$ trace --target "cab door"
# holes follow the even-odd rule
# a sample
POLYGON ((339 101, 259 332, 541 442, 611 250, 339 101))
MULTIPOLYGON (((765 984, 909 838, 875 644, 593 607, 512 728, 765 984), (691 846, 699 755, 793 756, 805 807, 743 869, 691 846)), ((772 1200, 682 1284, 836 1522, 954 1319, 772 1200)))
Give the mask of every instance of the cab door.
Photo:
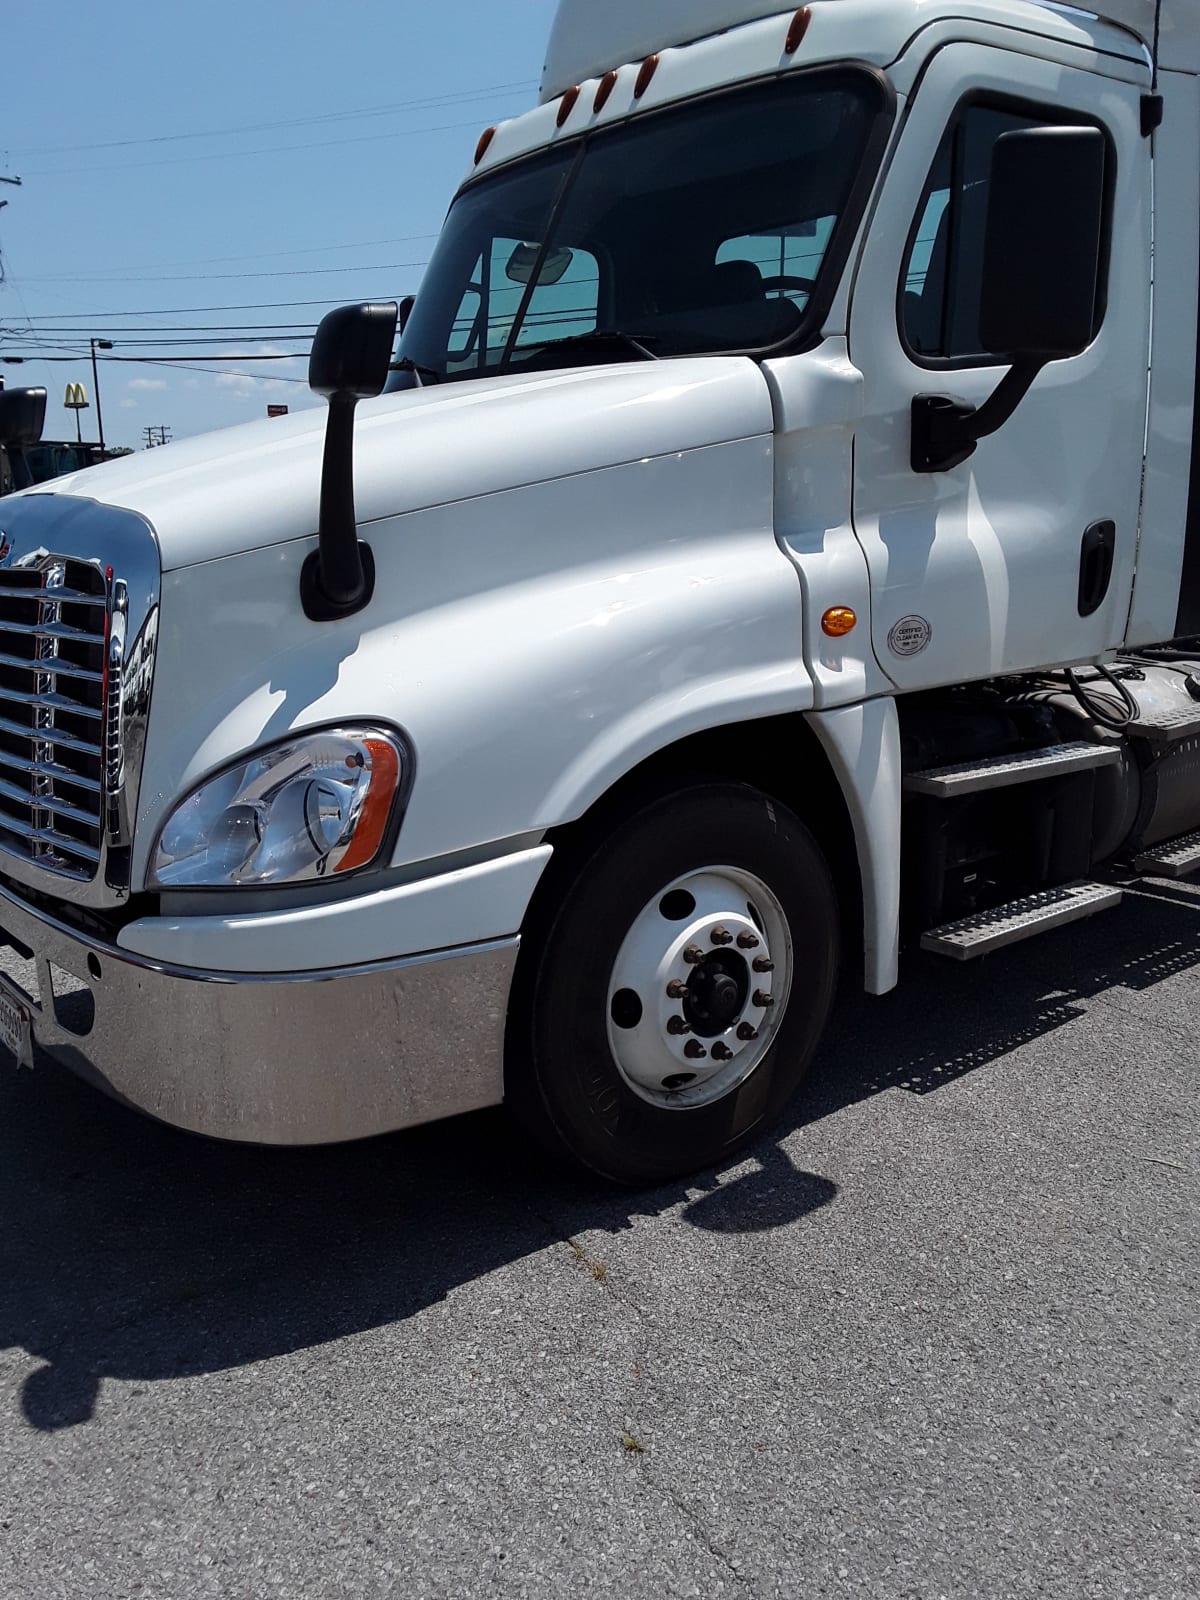
POLYGON ((1100 658, 1123 640, 1134 578, 1145 432, 1150 305, 1150 142, 1140 134, 1140 98, 1146 88, 981 45, 958 44, 935 55, 912 102, 862 257, 850 317, 850 356, 865 378, 865 414, 855 437, 854 524, 871 572, 873 650, 885 674, 903 691, 1100 658), (1047 365, 1014 415, 964 463, 945 472, 917 472, 911 461, 912 401, 921 394, 946 395, 981 406, 1008 370, 979 351, 980 281, 991 157, 997 139, 1012 129, 1080 124, 1102 128, 1109 142, 1108 262, 1097 304, 1094 342, 1081 356, 1047 365))

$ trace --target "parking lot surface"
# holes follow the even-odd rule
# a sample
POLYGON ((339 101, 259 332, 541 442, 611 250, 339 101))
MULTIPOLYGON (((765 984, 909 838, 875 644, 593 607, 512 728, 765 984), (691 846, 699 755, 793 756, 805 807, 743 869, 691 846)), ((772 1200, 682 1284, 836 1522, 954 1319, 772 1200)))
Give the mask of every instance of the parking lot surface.
POLYGON ((281 1152, 216 1146, 149 1124, 40 1061, 33 1073, 0 1062, 0 1596, 97 1597, 647 1596, 1138 1597, 1179 1600, 1200 1595, 1200 1336, 1200 1157, 1197 1146, 1200 890, 1147 884, 1114 913, 968 968, 914 961, 898 994, 876 1002, 846 994, 819 1067, 779 1133, 734 1167, 636 1198, 601 1191, 547 1170, 490 1114, 345 1149, 281 1152))

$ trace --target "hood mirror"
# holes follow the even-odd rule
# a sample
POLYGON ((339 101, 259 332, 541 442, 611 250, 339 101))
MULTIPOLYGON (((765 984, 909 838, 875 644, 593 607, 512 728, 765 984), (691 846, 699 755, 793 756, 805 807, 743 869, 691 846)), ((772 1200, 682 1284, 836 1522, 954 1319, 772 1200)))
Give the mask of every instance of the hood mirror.
POLYGON ((400 308, 394 303, 345 306, 326 315, 318 329, 310 356, 309 386, 329 402, 320 498, 319 547, 305 561, 301 577, 301 597, 306 615, 314 621, 331 621, 355 614, 369 603, 374 590, 375 570, 371 548, 358 540, 354 492, 354 421, 358 401, 381 395, 388 379, 400 308))
POLYGON ((43 387, 32 388, 0 389, 0 444, 25 446, 37 444, 41 440, 44 429, 47 404, 47 390, 43 387))

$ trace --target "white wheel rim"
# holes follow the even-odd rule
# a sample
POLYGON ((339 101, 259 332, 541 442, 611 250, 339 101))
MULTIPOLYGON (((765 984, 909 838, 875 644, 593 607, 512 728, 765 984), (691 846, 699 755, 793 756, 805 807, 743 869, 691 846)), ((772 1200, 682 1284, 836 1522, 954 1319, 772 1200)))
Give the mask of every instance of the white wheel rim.
POLYGON ((713 865, 682 876, 657 893, 636 918, 620 948, 608 987, 608 1037, 614 1060, 627 1086, 643 1099, 668 1110, 692 1110, 713 1104, 743 1084, 762 1062, 777 1037, 792 989, 793 951, 789 925, 777 898, 760 879, 741 869, 713 865))

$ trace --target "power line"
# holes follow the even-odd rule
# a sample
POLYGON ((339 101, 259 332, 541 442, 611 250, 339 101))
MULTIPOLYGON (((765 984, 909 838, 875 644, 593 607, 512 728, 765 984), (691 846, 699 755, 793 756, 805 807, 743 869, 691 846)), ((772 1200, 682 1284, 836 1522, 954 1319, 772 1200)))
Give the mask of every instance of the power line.
POLYGON ((21 154, 37 156, 70 153, 80 150, 116 149, 236 135, 245 132, 262 132, 398 114, 415 110, 427 110, 446 105, 466 104, 496 95, 528 91, 537 87, 531 79, 503 84, 487 86, 455 95, 445 95, 375 107, 353 109, 310 117, 263 123, 231 125, 227 127, 112 141, 54 146, 16 147, 21 154))
POLYGON ((356 136, 349 139, 327 140, 284 146, 260 147, 235 151, 200 153, 193 155, 127 163, 116 169, 109 165, 95 165, 72 168, 33 169, 25 173, 27 177, 51 178, 58 176, 103 174, 111 180, 118 173, 157 167, 191 164, 204 161, 243 160, 256 156, 330 149, 370 142, 392 141, 403 138, 478 127, 479 118, 464 122, 396 130, 390 132, 356 136))
POLYGON ((61 283, 90 283, 94 284, 140 282, 146 283, 288 278, 292 277, 394 271, 423 268, 428 265, 428 258, 420 261, 306 269, 294 269, 233 273, 210 273, 155 275, 135 275, 124 273, 109 279, 95 274, 81 275, 51 275, 43 277, 23 277, 24 284, 61 283))
POLYGON ((67 318, 95 318, 105 315, 132 317, 155 315, 172 315, 214 314, 229 311, 242 311, 256 309, 273 309, 306 308, 316 306, 333 306, 339 303, 336 299, 325 298, 314 300, 297 300, 278 302, 231 304, 211 306, 134 309, 108 313, 102 313, 89 310, 66 313, 46 313, 38 319, 44 322, 57 321, 67 318))

